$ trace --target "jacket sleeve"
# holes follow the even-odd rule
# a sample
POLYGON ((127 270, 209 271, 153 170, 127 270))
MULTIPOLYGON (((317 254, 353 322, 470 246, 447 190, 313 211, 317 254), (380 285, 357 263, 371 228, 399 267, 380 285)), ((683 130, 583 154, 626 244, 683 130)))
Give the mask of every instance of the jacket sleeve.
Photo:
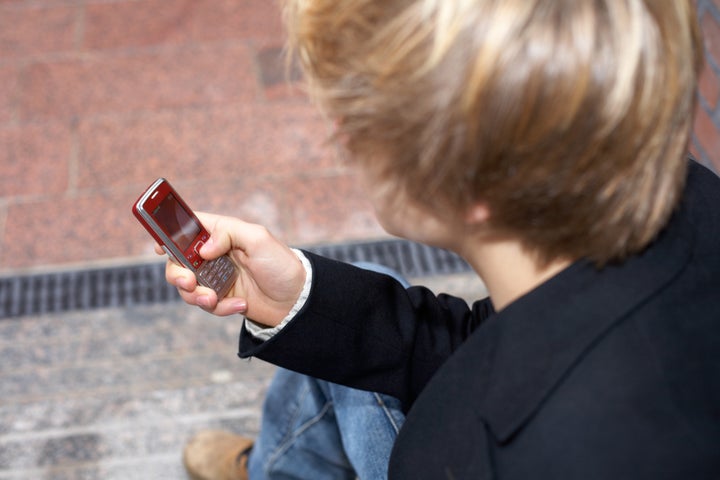
POLYGON ((479 324, 493 312, 489 299, 475 303, 471 310, 462 299, 446 295, 437 296, 424 287, 405 288, 391 277, 304 252, 312 264, 313 278, 309 299, 297 316, 276 335, 265 342, 254 337, 244 328, 240 337, 239 356, 244 358, 253 356, 294 371, 352 387, 389 394, 399 399, 407 409, 437 369, 479 324))

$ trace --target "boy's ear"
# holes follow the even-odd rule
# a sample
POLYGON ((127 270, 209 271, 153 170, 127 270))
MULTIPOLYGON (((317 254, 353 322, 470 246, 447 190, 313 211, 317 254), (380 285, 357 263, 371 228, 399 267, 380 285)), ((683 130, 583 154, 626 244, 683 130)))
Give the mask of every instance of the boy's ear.
POLYGON ((465 221, 468 226, 479 226, 487 222, 490 217, 490 211, 487 205, 481 201, 470 206, 467 210, 465 216, 465 221))

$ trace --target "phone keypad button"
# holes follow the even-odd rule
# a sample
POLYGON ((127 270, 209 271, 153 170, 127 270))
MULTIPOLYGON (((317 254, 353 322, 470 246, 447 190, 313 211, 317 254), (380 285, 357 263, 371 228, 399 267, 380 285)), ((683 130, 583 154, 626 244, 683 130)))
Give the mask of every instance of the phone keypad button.
POLYGON ((197 273, 201 283, 217 291, 223 287, 229 279, 235 275, 236 271, 236 266, 228 257, 224 256, 213 260, 205 262, 198 271, 197 273))

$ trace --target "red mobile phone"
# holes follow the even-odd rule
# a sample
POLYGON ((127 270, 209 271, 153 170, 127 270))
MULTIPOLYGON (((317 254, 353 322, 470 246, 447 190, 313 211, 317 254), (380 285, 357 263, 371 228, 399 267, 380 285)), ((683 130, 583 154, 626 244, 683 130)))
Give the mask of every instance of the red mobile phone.
POLYGON ((238 268, 234 261, 227 255, 211 260, 205 260, 198 253, 203 244, 209 239, 210 235, 193 212, 173 188, 167 180, 159 178, 139 197, 132 209, 134 215, 170 257, 177 263, 192 271, 200 284, 215 290, 219 299, 223 298, 234 284, 238 274, 238 268))

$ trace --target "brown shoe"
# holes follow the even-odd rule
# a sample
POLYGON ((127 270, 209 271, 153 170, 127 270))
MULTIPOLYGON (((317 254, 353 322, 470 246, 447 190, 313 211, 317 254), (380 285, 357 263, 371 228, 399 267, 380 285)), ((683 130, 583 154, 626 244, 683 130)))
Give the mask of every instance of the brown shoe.
POLYGON ((222 431, 202 431, 189 441, 185 448, 183 455, 183 463, 188 473, 193 480, 248 480, 247 465, 248 456, 253 444, 253 440, 222 431))

